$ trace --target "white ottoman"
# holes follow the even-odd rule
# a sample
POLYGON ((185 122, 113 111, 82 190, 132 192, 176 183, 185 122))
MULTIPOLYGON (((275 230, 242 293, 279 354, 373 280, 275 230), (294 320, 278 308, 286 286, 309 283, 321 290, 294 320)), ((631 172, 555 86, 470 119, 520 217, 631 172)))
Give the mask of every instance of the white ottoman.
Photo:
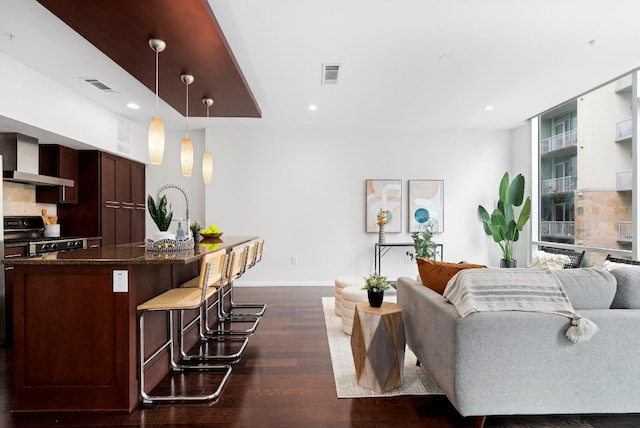
MULTIPOLYGON (((366 290, 361 290, 362 286, 353 286, 342 289, 342 321, 341 328, 344 333, 348 335, 351 335, 353 325, 353 321, 355 313, 355 307, 357 303, 368 301, 367 292, 366 290)), ((397 294, 395 289, 392 288, 384 292, 384 301, 396 303, 397 298, 397 294)))
POLYGON ((336 315, 341 316, 342 314, 342 292, 344 288, 351 287, 357 287, 362 288, 365 283, 364 277, 352 276, 340 276, 335 279, 335 311, 336 315))

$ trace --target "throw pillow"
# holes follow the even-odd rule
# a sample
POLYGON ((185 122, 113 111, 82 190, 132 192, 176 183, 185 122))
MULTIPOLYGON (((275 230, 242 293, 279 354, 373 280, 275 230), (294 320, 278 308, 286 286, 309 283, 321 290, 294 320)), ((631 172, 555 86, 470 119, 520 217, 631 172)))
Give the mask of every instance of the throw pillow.
POLYGON ((614 309, 640 309, 640 266, 625 265, 610 271, 610 273, 617 279, 617 291, 610 307, 614 309))
POLYGON ((424 258, 417 258, 418 269, 421 283, 425 286, 442 295, 447 284, 450 279, 461 270, 475 268, 486 268, 486 266, 466 263, 459 263, 441 262, 424 258))
POLYGON ((556 270, 553 272, 562 284, 565 291, 572 305, 575 310, 606 309, 610 308, 616 294, 617 287, 615 278, 611 273, 595 268, 577 268, 573 269, 556 270))
POLYGON ((632 265, 624 263, 613 262, 609 260, 605 260, 602 265, 602 269, 606 271, 612 271, 618 268, 623 267, 627 267, 632 266, 632 265))
POLYGON ((536 267, 552 269, 563 269, 565 265, 569 264, 571 261, 568 255, 560 254, 555 254, 549 253, 542 251, 536 251, 532 256, 532 258, 529 267, 536 267))

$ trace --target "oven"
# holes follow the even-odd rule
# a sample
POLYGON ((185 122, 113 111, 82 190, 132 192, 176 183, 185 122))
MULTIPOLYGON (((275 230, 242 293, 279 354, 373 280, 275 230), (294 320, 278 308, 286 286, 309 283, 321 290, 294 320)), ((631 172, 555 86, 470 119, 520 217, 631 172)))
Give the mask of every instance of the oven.
POLYGON ((4 219, 4 245, 18 246, 25 245, 27 255, 32 256, 51 252, 77 250, 87 248, 87 242, 86 238, 80 237, 44 237, 44 222, 41 216, 6 216, 4 219))

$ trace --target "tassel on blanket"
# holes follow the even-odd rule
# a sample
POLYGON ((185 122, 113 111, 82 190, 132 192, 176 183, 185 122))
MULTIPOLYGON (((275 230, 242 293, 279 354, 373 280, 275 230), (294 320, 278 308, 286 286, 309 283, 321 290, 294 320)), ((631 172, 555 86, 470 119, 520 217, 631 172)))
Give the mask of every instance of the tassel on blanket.
POLYGON ((568 338, 575 343, 581 343, 585 342, 589 340, 597 333, 599 329, 596 324, 589 320, 581 317, 577 317, 572 320, 572 324, 567 330, 565 334, 567 338, 568 338))

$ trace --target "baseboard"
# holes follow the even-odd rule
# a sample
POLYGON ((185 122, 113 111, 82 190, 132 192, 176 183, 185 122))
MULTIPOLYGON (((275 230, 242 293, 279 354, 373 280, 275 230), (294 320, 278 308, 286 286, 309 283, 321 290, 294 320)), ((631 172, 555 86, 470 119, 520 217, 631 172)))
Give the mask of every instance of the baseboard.
POLYGON ((334 286, 334 282, 241 282, 237 281, 239 282, 234 282, 234 286, 239 287, 259 287, 282 286, 294 286, 298 287, 315 286, 334 286))

